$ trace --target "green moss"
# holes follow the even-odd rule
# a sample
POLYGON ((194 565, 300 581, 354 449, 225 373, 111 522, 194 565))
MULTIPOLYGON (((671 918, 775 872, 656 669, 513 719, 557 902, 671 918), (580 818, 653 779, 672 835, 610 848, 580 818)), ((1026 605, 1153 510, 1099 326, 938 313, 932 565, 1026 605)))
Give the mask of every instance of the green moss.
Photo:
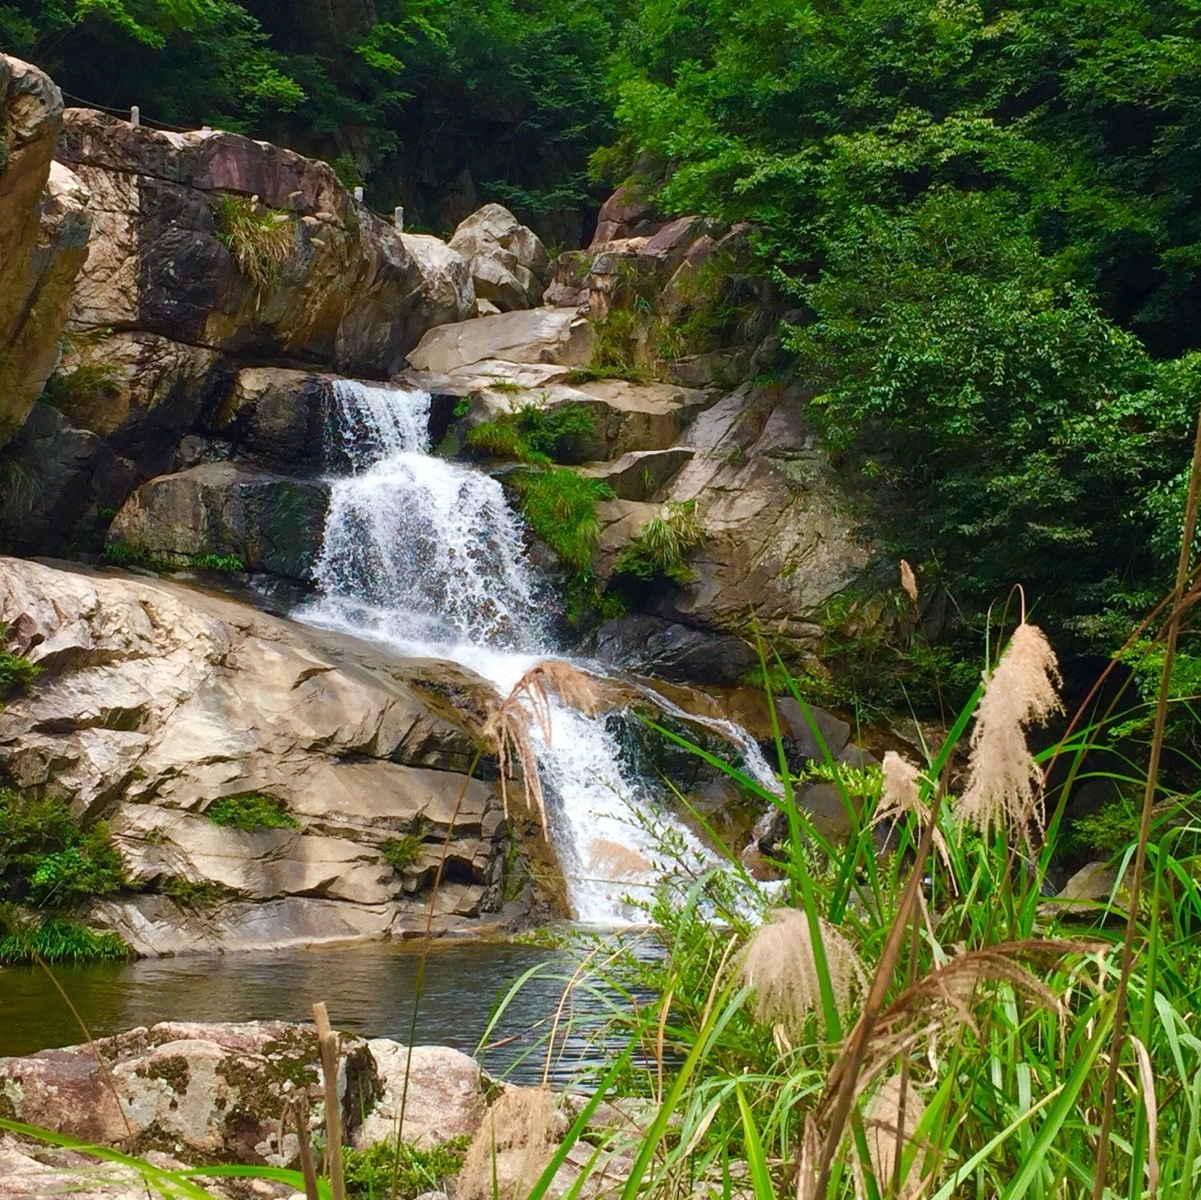
POLYGON ((600 533, 595 504, 600 500, 613 498, 614 493, 607 483, 583 476, 572 470, 564 469, 522 472, 513 482, 521 511, 533 533, 547 544, 561 561, 577 573, 589 573, 600 533))
POLYGON ((381 1142, 360 1151, 347 1148, 344 1152, 345 1180, 349 1196, 411 1200, 426 1192, 443 1190, 446 1181, 458 1174, 461 1169, 469 1137, 455 1137, 433 1148, 423 1148, 405 1143, 381 1142))
POLYGON ((615 563, 615 573, 646 581, 663 578, 682 586, 692 581, 694 577, 685 560, 686 553, 704 543, 704 530, 695 510, 695 501, 668 502, 665 515, 652 520, 622 552, 615 563))
POLYGON ((206 811, 206 815, 217 825, 234 828, 244 831, 254 831, 271 828, 300 828, 300 823, 287 810, 286 806, 275 798, 259 793, 252 792, 227 796, 214 801, 206 811))
POLYGON ((477 454, 488 458, 544 466, 566 457, 578 457, 581 450, 596 433, 596 418, 591 409, 580 405, 568 405, 549 409, 531 405, 524 405, 508 413, 504 413, 469 430, 466 439, 468 447, 477 454))

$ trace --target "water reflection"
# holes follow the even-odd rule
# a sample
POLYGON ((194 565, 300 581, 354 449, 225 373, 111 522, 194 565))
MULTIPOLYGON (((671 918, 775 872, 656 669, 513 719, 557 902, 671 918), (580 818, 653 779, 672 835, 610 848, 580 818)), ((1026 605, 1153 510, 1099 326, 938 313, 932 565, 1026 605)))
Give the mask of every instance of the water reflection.
MULTIPOLYGON (((56 977, 95 1037, 161 1021, 311 1020, 311 1004, 325 999, 336 1027, 368 1037, 383 1036, 409 1042, 419 955, 415 944, 387 943, 325 949, 163 959, 57 970, 56 977)), ((540 1081, 546 1061, 542 1043, 559 1008, 565 983, 580 961, 570 952, 503 943, 435 942, 428 955, 423 996, 417 1012, 416 1043, 449 1045, 473 1054, 498 1003, 524 973, 533 972, 505 1010, 481 1057, 487 1069, 520 1082, 540 1081)), ((34 968, 0 969, 0 1055, 20 1054, 83 1041, 80 1028, 50 979, 34 968)), ((565 1084, 581 1067, 604 1059, 604 1049, 592 1043, 602 1001, 577 991, 562 1016, 550 1078, 565 1084), (572 1029, 564 1044, 563 1029, 572 1029)))

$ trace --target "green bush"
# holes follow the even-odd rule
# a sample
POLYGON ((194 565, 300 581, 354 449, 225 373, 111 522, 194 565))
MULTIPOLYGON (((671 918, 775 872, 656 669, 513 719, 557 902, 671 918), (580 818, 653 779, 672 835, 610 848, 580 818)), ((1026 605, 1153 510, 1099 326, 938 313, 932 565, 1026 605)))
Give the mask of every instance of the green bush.
POLYGON ((110 842, 106 823, 100 822, 87 831, 80 829, 64 802, 47 799, 23 801, 11 790, 0 788, 0 896, 7 901, 31 903, 40 907, 63 908, 89 896, 112 894, 125 886, 124 867, 119 854, 110 842))
MULTIPOLYGON (((0 700, 27 685, 39 675, 41 668, 23 656, 0 649, 0 700)), ((6 634, 6 630, 0 627, 0 641, 6 634)))
POLYGON ((125 961, 134 956, 132 950, 118 934, 111 932, 98 933, 68 919, 53 917, 36 924, 23 924, 7 921, 8 930, 0 938, 0 966, 33 964, 40 961, 50 965, 76 964, 101 961, 125 961))
POLYGON ((614 493, 607 483, 583 476, 571 469, 560 469, 522 472, 512 480, 520 509, 533 533, 548 545, 561 561, 577 573, 590 573, 600 531, 596 513, 596 501, 613 498, 614 493))
POLYGON ((289 812, 282 802, 265 794, 251 792, 232 795, 217 799, 206 809, 206 814, 215 824, 248 832, 272 828, 300 828, 300 823, 289 812))
POLYGON ((473 427, 467 434, 467 444, 477 454, 496 459, 544 466, 564 456, 578 456, 578 449, 596 435, 596 418, 590 408, 573 404, 550 409, 528 404, 473 427))
POLYGON ((400 837, 388 838, 381 842, 379 847, 387 862, 395 869, 402 872, 407 868, 416 864, 421 858, 424 843, 422 835, 415 833, 410 833, 400 837))
POLYGON ((220 884, 208 880, 194 881, 182 876, 169 876, 159 880, 157 887, 158 892, 176 901, 181 906, 197 910, 207 909, 236 894, 230 889, 220 884))

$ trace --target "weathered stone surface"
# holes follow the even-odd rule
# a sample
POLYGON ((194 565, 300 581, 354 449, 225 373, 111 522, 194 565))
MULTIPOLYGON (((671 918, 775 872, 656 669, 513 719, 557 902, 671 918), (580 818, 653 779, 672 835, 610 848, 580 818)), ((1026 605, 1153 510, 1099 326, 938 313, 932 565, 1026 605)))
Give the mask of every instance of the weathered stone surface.
POLYGON ((42 71, 20 60, 0 54, 0 447, 18 431, 58 358, 58 344, 67 315, 72 284, 86 256, 89 227, 86 188, 70 170, 51 161, 62 122, 62 97, 57 87, 42 71))
MULTIPOLYGON (((60 569, 24 560, 0 559, 0 625, 8 625, 13 646, 43 668, 37 687, 10 700, 0 716, 0 754, 15 787, 24 795, 61 797, 84 820, 109 817, 137 881, 157 887, 170 876, 223 889, 234 898, 284 905, 260 920, 247 908, 229 914, 231 944, 260 944, 381 935, 421 912, 433 872, 425 858, 403 876, 384 864, 379 849, 384 838, 411 835, 439 843, 454 819, 449 876, 458 889, 440 899, 440 916, 474 914, 499 905, 503 824, 492 785, 465 779, 491 687, 452 664, 392 658, 376 647, 272 617, 237 601, 169 582, 110 572, 60 569), (266 795, 288 809, 301 827, 246 834, 219 828, 202 814, 215 799, 248 794, 266 795)), ((96 907, 104 925, 137 932, 136 948, 161 953, 175 912, 162 896, 140 896, 96 907)))
POLYGON ((399 233, 353 199, 328 166, 275 146, 224 132, 165 133, 81 109, 67 111, 59 157, 76 171, 91 190, 96 233, 73 300, 72 320, 80 329, 110 326, 144 329, 178 341, 239 353, 319 363, 340 371, 384 377, 399 368, 406 352, 435 320, 472 311, 464 292, 447 293, 439 279, 437 300, 424 291, 428 278, 446 271, 423 246, 420 265, 399 233), (257 282, 220 238, 222 197, 230 193, 246 208, 252 198, 285 217, 293 238, 285 261, 257 282))
POLYGON ((116 515, 108 532, 109 545, 132 549, 142 557, 184 567, 204 555, 233 556, 248 569, 308 583, 320 548, 330 487, 323 480, 288 478, 234 463, 212 462, 148 481, 135 492, 116 515))
POLYGON ((591 349, 593 331, 586 320, 570 310, 542 308, 528 311, 503 313, 431 329, 409 355, 409 363, 418 370, 442 374, 451 374, 473 364, 492 359, 503 359, 517 363, 554 363, 564 367, 579 366, 586 361, 591 349))
POLYGON ((469 216, 457 227, 449 243, 450 248, 468 261, 477 297, 503 311, 531 308, 541 303, 543 292, 541 280, 549 264, 549 257, 541 241, 534 232, 519 222, 514 215, 502 206, 494 203, 488 205, 469 216))
POLYGON ((440 1046, 413 1046, 410 1057, 409 1048, 390 1039, 372 1039, 367 1043, 376 1063, 380 1084, 379 1100, 355 1134, 355 1145, 361 1148, 378 1142, 399 1139, 420 1145, 436 1145, 451 1138, 476 1132, 486 1108, 485 1087, 487 1081, 476 1061, 462 1052, 440 1046), (404 1125, 397 1126, 408 1077, 404 1125))
MULTIPOLYGON (((309 1027, 267 1021, 220 1025, 166 1022, 93 1042, 23 1057, 0 1059, 0 1097, 15 1119, 101 1145, 124 1145, 128 1151, 169 1149, 193 1162, 216 1161, 291 1164, 297 1155, 295 1134, 280 1135, 280 1115, 288 1100, 308 1096, 314 1129, 319 1124, 322 1107, 321 1075, 315 1032, 309 1027)), ((365 1041, 342 1035, 338 1087, 345 1127, 352 1135, 379 1093, 374 1059, 365 1041)))
POLYGON ((653 205, 646 193, 646 189, 631 181, 627 181, 616 189, 603 204, 598 214, 597 225, 590 250, 595 250, 607 243, 622 239, 652 234, 662 227, 663 222, 657 220, 653 205))
POLYGON ((477 296, 470 266, 461 253, 438 238, 429 235, 403 234, 402 240, 422 275, 422 302, 426 315, 426 328, 447 323, 469 319, 477 315, 477 296))
POLYGON ((764 627, 802 640, 817 635, 819 615, 828 601, 853 583, 870 562, 873 553, 847 491, 813 432, 806 428, 799 395, 758 390, 748 384, 696 417, 679 444, 693 451, 693 457, 670 484, 668 498, 682 502, 693 500, 707 540, 688 560, 697 580, 683 589, 653 598, 649 608, 659 616, 706 628, 739 631, 752 611, 764 627))
POLYGON ((249 367, 238 371, 228 395, 212 423, 214 431, 229 439, 233 452, 269 469, 285 474, 317 474, 325 467, 324 436, 329 378, 314 373, 269 367, 249 367))
POLYGON ((583 467, 580 473, 601 480, 611 487, 616 497, 623 500, 648 501, 656 497, 691 458, 691 451, 681 448, 628 451, 612 463, 594 464, 583 467))

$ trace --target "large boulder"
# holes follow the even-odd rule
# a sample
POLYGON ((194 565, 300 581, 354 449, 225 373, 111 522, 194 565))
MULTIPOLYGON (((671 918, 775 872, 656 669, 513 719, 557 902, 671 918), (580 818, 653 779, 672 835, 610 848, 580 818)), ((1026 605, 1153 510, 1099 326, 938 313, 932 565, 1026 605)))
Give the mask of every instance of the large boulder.
POLYGON ((72 284, 86 256, 89 225, 86 188, 70 170, 51 161, 62 123, 62 97, 57 87, 41 70, 21 61, 0 54, 0 447, 16 433, 58 359, 58 345, 67 315, 72 284))
POLYGON ((320 549, 330 488, 323 480, 285 477, 231 462, 202 463, 184 471, 151 479, 134 493, 115 516, 108 533, 110 551, 120 548, 129 557, 179 568, 216 559, 228 559, 227 567, 261 572, 307 584, 320 549))
MULTIPOLYGON (((290 1101, 308 1100, 307 1117, 314 1131, 319 1127, 324 1108, 321 1070, 316 1035, 311 1027, 265 1021, 234 1024, 161 1023, 78 1046, 43 1051, 26 1057, 0 1059, 0 1111, 14 1119, 98 1145, 120 1146, 133 1153, 168 1149, 191 1162, 224 1162, 295 1165, 299 1148, 295 1133, 281 1133, 281 1115, 290 1101)), ((379 1085, 374 1057, 364 1040, 344 1035, 340 1040, 338 1086, 344 1126, 352 1136, 377 1098, 379 1085)))
POLYGON ((400 367, 405 354, 437 317, 470 315, 468 301, 431 303, 423 291, 427 278, 399 232, 352 198, 328 165, 269 144, 222 132, 166 133, 82 109, 67 111, 59 155, 91 189, 96 232, 73 299, 71 318, 77 328, 127 327, 147 330, 178 341, 250 355, 318 363, 340 371, 385 377, 400 367))
POLYGON ((501 205, 492 203, 472 214, 458 225, 448 245, 468 262, 477 298, 490 303, 500 312, 531 308, 541 303, 543 293, 542 280, 549 265, 549 256, 541 241, 533 231, 520 223, 514 215, 501 205))
POLYGON ((443 930, 501 904, 505 825, 493 785, 463 775, 473 762, 487 708, 496 698, 489 684, 452 664, 392 658, 377 648, 268 615, 235 600, 174 583, 109 571, 66 570, 24 560, 0 559, 0 626, 7 626, 12 647, 43 668, 35 687, 7 701, 0 718, 0 756, 19 796, 63 799, 82 822, 107 817, 135 885, 149 890, 104 901, 92 915, 146 953, 294 944, 360 937, 402 936, 423 923, 431 884, 448 836, 447 878, 437 900, 435 929, 443 930), (201 936, 167 893, 171 882, 231 901, 208 926, 228 925, 230 939, 201 936), (289 817, 284 827, 257 831, 217 825, 207 813, 215 801, 269 803, 289 817), (404 863, 388 866, 380 848, 391 838, 407 846, 404 863))
POLYGON ((430 330, 408 356, 410 365, 419 371, 450 375, 487 360, 505 360, 516 363, 552 363, 562 367, 583 366, 591 352, 593 336, 589 322, 569 309, 543 309, 490 315, 430 330))

